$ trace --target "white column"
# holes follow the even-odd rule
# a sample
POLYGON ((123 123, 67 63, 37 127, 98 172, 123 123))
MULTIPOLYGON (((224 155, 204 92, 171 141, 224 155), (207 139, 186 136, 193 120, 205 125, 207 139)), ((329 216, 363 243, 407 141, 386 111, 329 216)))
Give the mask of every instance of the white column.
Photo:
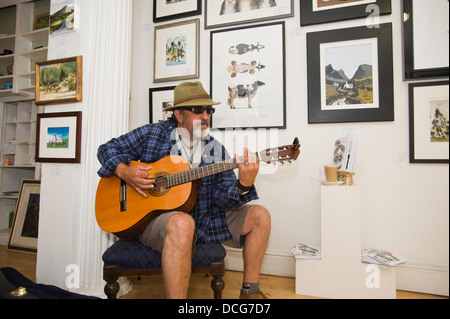
POLYGON ((83 120, 82 145, 82 156, 80 164, 67 165, 43 164, 41 183, 41 199, 37 269, 36 274, 38 282, 58 286, 67 290, 66 280, 70 273, 66 273, 66 266, 75 264, 79 269, 80 289, 74 291, 78 293, 95 294, 103 289, 102 269, 103 263, 101 257, 104 251, 113 242, 113 236, 100 231, 95 218, 95 195, 99 178, 96 173, 100 166, 96 156, 98 147, 113 137, 118 136, 128 131, 130 84, 130 56, 131 44, 132 0, 75 0, 81 25, 72 35, 61 36, 51 39, 49 46, 49 59, 63 52, 60 44, 68 39, 73 42, 65 45, 70 56, 83 55, 83 101, 79 103, 51 106, 46 107, 46 112, 82 111, 83 120))
POLYGON ((82 219, 80 247, 81 285, 87 287, 103 287, 101 255, 110 244, 113 237, 100 230, 95 219, 95 196, 98 179, 96 172, 100 167, 96 157, 98 147, 113 137, 119 136, 128 130, 130 85, 130 67, 132 4, 132 0, 96 0, 90 1, 92 23, 92 27, 84 31, 89 33, 90 42, 86 48, 82 45, 82 50, 86 52, 86 58, 85 86, 89 91, 87 98, 87 104, 84 111, 86 117, 85 144, 84 164, 86 168, 82 184, 82 207, 81 211, 82 219))

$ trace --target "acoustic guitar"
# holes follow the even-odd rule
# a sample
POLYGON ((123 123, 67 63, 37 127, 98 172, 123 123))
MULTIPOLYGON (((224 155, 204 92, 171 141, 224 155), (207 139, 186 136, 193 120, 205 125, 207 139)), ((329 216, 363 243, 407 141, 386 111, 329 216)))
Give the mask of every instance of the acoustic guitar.
MULTIPOLYGON (((130 187, 122 180, 116 176, 101 178, 97 190, 95 207, 97 223, 104 231, 112 233, 121 238, 129 238, 134 237, 141 233, 155 217, 165 212, 174 211, 190 212, 194 208, 197 197, 197 182, 203 178, 237 168, 238 166, 234 158, 219 163, 215 163, 192 169, 183 157, 177 155, 173 155, 164 158, 152 164, 146 164, 139 162, 132 162, 131 165, 147 165, 153 167, 149 171, 149 179, 155 179, 154 188, 147 191, 150 196, 144 197, 130 187)), ((265 162, 269 164, 291 162, 297 159, 300 153, 300 145, 297 137, 293 144, 276 148, 271 148, 257 153, 260 162, 265 162)))

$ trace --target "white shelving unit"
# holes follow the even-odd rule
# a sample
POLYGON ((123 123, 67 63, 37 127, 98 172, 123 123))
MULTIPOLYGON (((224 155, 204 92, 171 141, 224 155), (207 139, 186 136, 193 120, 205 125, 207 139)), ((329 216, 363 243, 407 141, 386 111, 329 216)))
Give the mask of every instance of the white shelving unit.
POLYGON ((34 68, 36 62, 45 61, 47 58, 48 38, 49 28, 34 30, 34 23, 37 16, 50 12, 50 0, 25 1, 21 0, 14 1, 6 1, 4 7, 0 3, 0 54, 4 54, 0 56, 0 89, 0 101, 12 101, 27 98, 34 99, 35 91, 35 72, 34 68), (4 55, 5 50, 9 50, 13 53, 4 55), (5 84, 11 84, 12 88, 5 88, 5 84))
POLYGON ((40 179, 40 166, 34 163, 35 154, 36 126, 37 115, 41 108, 35 105, 34 100, 21 101, 2 103, 2 112, 0 112, 2 123, 1 139, 2 145, 1 151, 0 180, 0 245, 6 245, 9 239, 9 214, 14 211, 18 197, 18 193, 23 179, 40 179))
POLYGON ((0 97, 0 226, 0 245, 7 245, 9 238, 9 218, 10 212, 14 212, 17 201, 22 179, 40 179, 40 166, 34 163, 36 131, 36 114, 42 109, 35 105, 35 63, 47 60, 49 28, 34 30, 34 25, 36 17, 50 12, 50 0, 1 0, 0 5, 0 55, 0 97), (12 84, 11 88, 5 88, 6 84, 12 84))

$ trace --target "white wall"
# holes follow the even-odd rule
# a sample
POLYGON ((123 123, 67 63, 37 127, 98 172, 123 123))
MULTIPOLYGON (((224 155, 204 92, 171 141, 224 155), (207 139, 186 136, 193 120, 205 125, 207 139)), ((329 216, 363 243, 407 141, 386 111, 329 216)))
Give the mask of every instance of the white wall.
MULTIPOLYGON (((395 122, 308 125, 307 120, 307 88, 306 33, 310 32, 359 26, 364 25, 365 19, 304 27, 300 27, 298 1, 295 1, 295 17, 286 19, 287 130, 279 130, 278 144, 289 144, 298 135, 302 145, 302 152, 297 162, 291 166, 278 170, 276 175, 260 175, 256 183, 260 196, 259 203, 264 205, 272 212, 272 233, 264 265, 264 272, 280 275, 294 276, 294 261, 290 254, 289 245, 301 242, 320 247, 320 210, 319 185, 311 179, 318 178, 318 166, 329 163, 335 139, 344 135, 344 130, 352 130, 359 140, 359 147, 356 168, 356 184, 361 188, 362 216, 362 244, 364 248, 374 248, 388 250, 408 259, 407 263, 398 269, 398 288, 444 294, 448 294, 449 232, 449 165, 411 164, 407 161, 396 161, 397 155, 408 158, 409 146, 408 101, 408 83, 403 81, 401 2, 393 0, 392 15, 381 17, 381 23, 393 22, 395 122)), ((152 1, 134 0, 132 78, 130 125, 131 129, 147 123, 149 116, 148 88, 175 85, 181 82, 152 84, 153 60, 153 40, 152 1)), ((200 81, 209 89, 210 51, 210 30, 204 30, 202 16, 201 20, 200 51, 200 81)), ((230 249, 229 268, 240 268, 238 253, 230 249)))

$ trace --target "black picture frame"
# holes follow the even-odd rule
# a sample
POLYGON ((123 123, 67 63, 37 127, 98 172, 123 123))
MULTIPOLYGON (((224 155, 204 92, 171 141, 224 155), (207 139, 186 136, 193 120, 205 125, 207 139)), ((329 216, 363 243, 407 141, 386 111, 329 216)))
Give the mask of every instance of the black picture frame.
POLYGON ((277 129, 286 129, 286 60, 285 21, 212 31, 210 35, 211 52, 210 85, 210 93, 213 100, 223 104, 216 107, 216 111, 211 120, 211 128, 220 130, 237 128, 244 129, 272 128, 277 129), (246 65, 246 70, 231 71, 239 65, 246 65), (241 92, 239 88, 243 88, 247 93, 241 92), (263 67, 259 68, 262 63, 263 67))
POLYGON ((347 6, 340 8, 335 8, 319 11, 314 11, 313 0, 300 0, 300 4, 301 26, 305 26, 324 23, 369 17, 373 13, 372 7, 367 7, 374 4, 379 11, 375 14, 384 15, 391 14, 391 0, 378 0, 372 3, 366 4, 347 6))
MULTIPOLYGON (((324 123, 363 122, 390 121, 394 121, 393 72, 393 50, 392 23, 380 24, 378 28, 359 27, 307 33, 308 93, 308 120, 309 124, 324 123), (377 85, 378 89, 378 102, 376 107, 369 107, 359 106, 355 108, 350 107, 338 109, 331 109, 322 103, 326 96, 322 97, 323 87, 326 88, 326 81, 322 80, 321 71, 326 69, 321 64, 321 45, 329 43, 337 43, 354 40, 361 40, 376 41, 377 47, 376 55, 377 59, 376 63, 378 67, 373 66, 374 70, 378 76, 372 80, 372 85, 377 85)), ((374 101, 377 92, 374 92, 374 101)))
MULTIPOLYGON (((277 0, 275 5, 270 5, 270 7, 264 6, 260 8, 225 14, 221 14, 221 10, 223 7, 225 1, 215 0, 205 0, 205 19, 204 29, 210 29, 219 28, 261 22, 267 22, 271 20, 279 20, 294 17, 294 0, 277 0)), ((238 2, 232 6, 239 6, 238 2)))
MULTIPOLYGON (((415 41, 420 40, 415 37, 414 26, 414 11, 413 0, 403 0, 403 30, 404 52, 404 80, 413 79, 436 78, 449 76, 449 70, 448 59, 446 67, 445 65, 429 68, 416 69, 416 63, 417 55, 414 50, 415 44, 415 41)), ((439 27, 440 25, 439 21, 435 21, 432 23, 427 24, 434 27, 439 27)), ((429 53, 434 50, 427 45, 424 45, 429 53)), ((441 35, 448 38, 448 32, 441 35)), ((448 14, 448 7, 447 12, 448 14)))
POLYGON ((172 113, 172 111, 164 112, 164 108, 169 106, 165 106, 164 103, 173 103, 173 93, 176 86, 169 86, 165 87, 149 88, 149 123, 155 123, 160 120, 164 120, 168 118, 172 113))
POLYGON ((157 5, 157 1, 161 3, 161 0, 153 0, 153 21, 154 23, 158 23, 177 19, 200 15, 202 14, 202 0, 196 0, 197 6, 197 8, 192 10, 179 13, 162 16, 158 17, 157 5))
POLYGON ((409 83, 409 135, 410 163, 421 164, 449 164, 449 158, 448 126, 449 116, 449 81, 437 81, 433 82, 409 83), (433 110, 433 108, 438 108, 441 118, 438 123, 435 124, 436 116, 432 117, 433 110), (436 124, 442 125, 442 122, 446 122, 446 129, 438 135, 436 129, 436 124))

